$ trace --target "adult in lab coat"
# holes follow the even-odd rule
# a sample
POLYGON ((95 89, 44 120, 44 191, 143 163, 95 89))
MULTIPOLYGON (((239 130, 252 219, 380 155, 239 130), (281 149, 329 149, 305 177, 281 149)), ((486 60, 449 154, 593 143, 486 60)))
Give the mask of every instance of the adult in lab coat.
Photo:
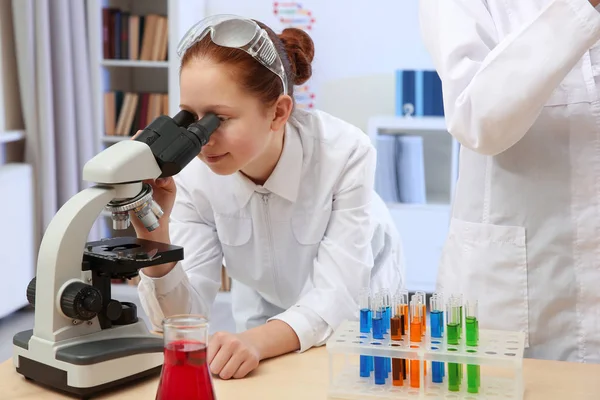
POLYGON ((361 288, 370 286, 374 293, 385 287, 393 294, 402 284, 402 257, 399 237, 385 205, 373 191, 376 154, 367 135, 354 126, 323 112, 295 108, 289 89, 308 80, 314 50, 311 38, 300 29, 286 29, 279 37, 263 24, 286 70, 281 78, 241 50, 218 46, 208 36, 190 45, 183 55, 181 74, 181 107, 199 116, 209 112, 217 114, 222 122, 198 157, 172 180, 154 183, 155 198, 165 211, 165 221, 157 231, 149 233, 137 222, 135 227, 139 237, 184 246, 185 259, 178 263, 146 268, 140 274, 139 292, 143 306, 157 330, 165 316, 184 313, 208 315, 221 283, 221 266, 224 259, 229 275, 235 280, 232 288, 233 308, 238 334, 218 332, 212 338, 207 352, 211 370, 225 379, 243 377, 263 359, 324 344, 335 328, 345 319, 358 318, 357 298, 361 288))
POLYGON ((445 293, 460 292, 479 301, 480 327, 525 332, 527 357, 585 362, 600 362, 600 45, 600 14, 595 8, 597 0, 420 0, 420 18, 423 40, 442 79, 447 129, 461 144, 460 167, 449 231, 439 271, 439 289, 445 293))

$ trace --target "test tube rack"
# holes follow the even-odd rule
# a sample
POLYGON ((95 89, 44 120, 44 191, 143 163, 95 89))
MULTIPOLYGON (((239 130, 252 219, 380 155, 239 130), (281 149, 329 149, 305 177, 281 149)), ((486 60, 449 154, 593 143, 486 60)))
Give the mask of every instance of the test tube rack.
POLYGON ((479 329, 479 345, 475 348, 467 346, 464 341, 457 345, 446 344, 445 338, 431 338, 428 331, 420 343, 411 342, 406 336, 401 340, 391 340, 388 332, 383 339, 374 339, 372 333, 361 333, 359 321, 344 321, 332 335, 326 345, 329 356, 329 372, 330 376, 329 397, 343 399, 460 399, 471 400, 506 399, 519 400, 523 399, 523 379, 522 366, 525 338, 525 334, 521 332, 500 331, 479 329), (432 362, 444 362, 444 368, 448 368, 448 363, 458 363, 463 369, 468 365, 480 365, 480 387, 477 393, 468 393, 465 381, 458 391, 449 391, 447 380, 449 375, 446 371, 443 383, 432 383, 432 372, 420 368, 419 387, 414 389, 406 379, 402 386, 393 386, 391 376, 382 384, 375 384, 372 371, 370 377, 361 377, 359 373, 359 355, 382 357, 394 359, 419 360, 420 364, 431 368, 432 362), (343 360, 336 359, 342 356, 343 360))

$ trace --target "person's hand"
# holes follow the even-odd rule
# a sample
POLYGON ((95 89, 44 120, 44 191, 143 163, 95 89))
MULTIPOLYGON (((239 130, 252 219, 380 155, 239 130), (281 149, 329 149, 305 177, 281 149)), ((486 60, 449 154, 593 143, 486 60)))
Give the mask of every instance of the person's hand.
MULTIPOLYGON (((153 240, 164 241, 168 236, 168 223, 175 199, 176 193, 176 186, 172 177, 168 177, 166 178, 159 178, 155 180, 145 180, 144 182, 151 185, 153 192, 153 199, 162 209, 164 214, 159 220, 160 226, 156 231, 150 232, 146 229, 142 223, 132 211, 130 217, 131 223, 134 228, 138 238, 153 240)), ((139 130, 132 138, 133 139, 143 131, 139 130)))
POLYGON ((218 332, 213 335, 209 341, 207 359, 210 370, 213 374, 217 374, 220 378, 225 379, 235 378, 237 379, 242 378, 259 366, 260 354, 254 345, 247 340, 242 339, 239 335, 226 332, 218 332))
POLYGON ((594 7, 596 7, 600 4, 600 0, 589 0, 590 4, 594 7))

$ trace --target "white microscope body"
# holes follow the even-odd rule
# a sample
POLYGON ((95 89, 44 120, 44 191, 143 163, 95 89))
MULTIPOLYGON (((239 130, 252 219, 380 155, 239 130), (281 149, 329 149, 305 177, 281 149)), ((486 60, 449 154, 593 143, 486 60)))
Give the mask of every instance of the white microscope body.
POLYGON ((36 276, 27 289, 30 302, 35 305, 34 329, 15 334, 13 341, 13 362, 18 372, 34 382, 86 398, 116 386, 160 371, 163 361, 163 341, 161 337, 150 333, 143 321, 137 318, 135 305, 110 299, 110 278, 135 276, 140 268, 183 259, 183 249, 175 246, 132 238, 116 238, 86 243, 88 233, 105 206, 113 204, 113 222, 122 226, 124 218, 133 210, 151 231, 163 212, 152 202, 150 186, 141 181, 159 178, 169 166, 158 164, 157 153, 168 155, 181 168, 197 155, 218 123, 213 122, 203 140, 192 137, 192 144, 184 142, 191 132, 201 138, 199 134, 158 119, 154 130, 147 135, 148 142, 128 140, 114 144, 87 162, 83 170, 83 179, 97 184, 81 191, 66 202, 55 215, 45 232, 39 251, 36 276), (177 138, 152 149, 152 144, 168 135, 177 138), (119 204, 129 204, 128 210, 119 212, 119 204), (179 128, 185 131, 172 133, 179 128))

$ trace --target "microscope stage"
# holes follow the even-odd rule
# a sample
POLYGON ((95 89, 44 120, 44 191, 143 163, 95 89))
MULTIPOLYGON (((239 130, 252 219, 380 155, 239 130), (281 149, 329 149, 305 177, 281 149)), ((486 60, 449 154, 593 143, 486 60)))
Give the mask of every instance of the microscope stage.
POLYGON ((182 260, 184 255, 183 247, 131 237, 115 237, 87 243, 84 252, 83 262, 84 262, 83 270, 93 270, 110 275, 114 278, 127 278, 137 275, 138 270, 142 268, 166 263, 175 262, 182 260))

